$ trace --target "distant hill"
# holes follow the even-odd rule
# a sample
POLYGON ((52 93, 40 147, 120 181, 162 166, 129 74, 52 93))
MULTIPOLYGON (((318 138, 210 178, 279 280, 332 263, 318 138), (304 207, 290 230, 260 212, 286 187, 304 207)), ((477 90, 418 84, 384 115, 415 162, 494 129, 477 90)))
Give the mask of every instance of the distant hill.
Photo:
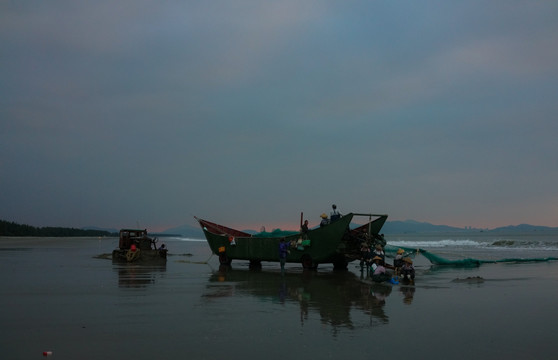
POLYGON ((473 228, 463 228, 444 225, 436 225, 425 222, 419 222, 412 220, 408 220, 404 221, 387 221, 381 231, 386 234, 407 233, 421 233, 444 232, 478 232, 482 231, 489 232, 530 232, 537 231, 541 232, 548 231, 558 231, 558 227, 551 227, 523 224, 515 226, 511 226, 499 227, 491 230, 487 229, 473 228))
POLYGON ((521 224, 519 225, 513 225, 502 227, 496 228, 489 231, 494 232, 537 232, 554 231, 558 231, 558 227, 552 227, 540 226, 525 224, 521 224))
POLYGON ((27 236, 36 237, 87 237, 110 236, 115 236, 116 234, 106 231, 87 229, 82 229, 58 227, 36 227, 24 224, 19 224, 2 220, 0 220, 0 236, 6 236, 23 237, 27 236))
MULTIPOLYGON (((514 225, 496 228, 491 230, 475 228, 461 228, 444 225, 436 225, 425 222, 420 222, 413 220, 408 220, 404 221, 386 221, 380 233, 389 234, 419 233, 466 232, 478 232, 482 231, 489 232, 558 232, 558 227, 539 226, 526 224, 514 225)), ((106 236, 118 236, 118 230, 114 229, 90 226, 79 229, 56 227, 46 227, 42 228, 26 225, 22 225, 11 222, 0 220, 0 236, 106 236)), ((185 224, 181 226, 168 229, 160 233, 151 234, 155 236, 180 236, 197 239, 203 239, 204 235, 200 227, 185 224)), ((253 234, 259 231, 247 229, 242 231, 253 234)))

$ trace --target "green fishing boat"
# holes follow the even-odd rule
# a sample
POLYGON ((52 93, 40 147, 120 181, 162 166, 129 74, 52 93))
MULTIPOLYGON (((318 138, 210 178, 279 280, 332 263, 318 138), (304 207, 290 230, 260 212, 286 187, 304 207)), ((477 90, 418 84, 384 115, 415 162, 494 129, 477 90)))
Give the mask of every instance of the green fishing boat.
POLYGON ((324 226, 309 230, 305 233, 293 231, 288 232, 255 234, 254 235, 201 219, 195 217, 201 226, 208 243, 213 253, 219 256, 220 263, 229 266, 232 260, 249 260, 251 267, 260 266, 262 261, 279 262, 279 247, 280 239, 283 238, 289 245, 290 250, 286 260, 287 263, 301 263, 304 269, 316 268, 318 264, 331 263, 335 265, 337 261, 345 262, 345 245, 343 241, 345 235, 349 230, 349 226, 353 217, 352 212, 324 226))

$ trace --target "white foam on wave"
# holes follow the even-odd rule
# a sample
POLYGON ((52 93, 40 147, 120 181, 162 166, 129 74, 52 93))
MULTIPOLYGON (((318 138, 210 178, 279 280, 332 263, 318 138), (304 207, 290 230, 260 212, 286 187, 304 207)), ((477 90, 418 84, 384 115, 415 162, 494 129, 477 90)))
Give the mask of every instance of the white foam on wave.
POLYGON ((393 246, 397 246, 413 248, 429 248, 452 247, 479 247, 483 245, 481 243, 466 239, 462 240, 444 239, 446 240, 424 241, 389 241, 388 244, 393 246))
POLYGON ((475 241, 468 239, 445 239, 443 240, 435 240, 429 241, 425 240, 413 241, 388 241, 388 244, 395 247, 420 248, 426 249, 431 248, 477 248, 526 250, 558 251, 558 244, 555 242, 552 243, 546 242, 514 241, 475 241))
POLYGON ((168 237, 167 239, 178 241, 191 242, 204 242, 207 240, 203 239, 200 239, 184 237, 168 237))

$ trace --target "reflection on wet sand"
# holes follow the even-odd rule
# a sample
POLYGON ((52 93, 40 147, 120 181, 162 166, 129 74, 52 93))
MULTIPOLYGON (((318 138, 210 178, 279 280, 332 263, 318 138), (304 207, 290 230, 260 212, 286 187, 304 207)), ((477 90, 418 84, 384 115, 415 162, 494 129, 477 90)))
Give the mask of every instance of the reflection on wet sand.
POLYGON ((411 305, 412 302, 414 297, 415 290, 416 290, 414 286, 402 283, 399 289, 403 297, 403 303, 409 305, 411 305))
MULTIPOLYGON (((218 271, 212 272, 205 290, 201 297, 207 301, 214 301, 219 298, 238 296, 253 296, 259 299, 281 304, 294 303, 299 304, 301 327, 308 321, 310 313, 319 314, 321 322, 335 328, 347 328, 352 329, 358 326, 354 324, 351 318, 351 311, 359 310, 370 317, 370 325, 388 324, 389 318, 384 309, 387 299, 392 292, 393 288, 391 284, 378 284, 362 278, 357 277, 354 273, 348 271, 323 273, 312 271, 290 272, 251 270, 236 270, 226 266, 221 266, 218 271)), ((403 286, 396 286, 404 298, 404 303, 411 304, 415 289, 414 286, 403 286)))
POLYGON ((113 264, 113 269, 118 272, 118 286, 122 288, 141 288, 155 283, 155 280, 158 273, 166 272, 166 265, 152 266, 145 266, 133 264, 113 264))

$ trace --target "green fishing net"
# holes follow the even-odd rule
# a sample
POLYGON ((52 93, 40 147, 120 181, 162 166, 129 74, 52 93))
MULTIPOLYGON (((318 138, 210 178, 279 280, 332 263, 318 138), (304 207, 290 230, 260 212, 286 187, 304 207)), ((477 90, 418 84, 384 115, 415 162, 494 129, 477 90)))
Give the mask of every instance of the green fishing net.
POLYGON ((275 229, 270 232, 266 232, 266 231, 255 234, 254 237, 285 237, 293 235, 300 233, 296 231, 288 230, 275 229))
POLYGON ((462 267, 476 267, 486 263, 511 263, 540 262, 558 260, 556 257, 534 258, 506 258, 495 260, 484 260, 468 258, 453 260, 447 259, 426 250, 418 248, 418 249, 406 247, 397 247, 390 245, 386 245, 385 250, 386 254, 395 254, 399 248, 405 250, 405 256, 414 257, 415 255, 420 254, 430 261, 433 265, 442 265, 462 267))

